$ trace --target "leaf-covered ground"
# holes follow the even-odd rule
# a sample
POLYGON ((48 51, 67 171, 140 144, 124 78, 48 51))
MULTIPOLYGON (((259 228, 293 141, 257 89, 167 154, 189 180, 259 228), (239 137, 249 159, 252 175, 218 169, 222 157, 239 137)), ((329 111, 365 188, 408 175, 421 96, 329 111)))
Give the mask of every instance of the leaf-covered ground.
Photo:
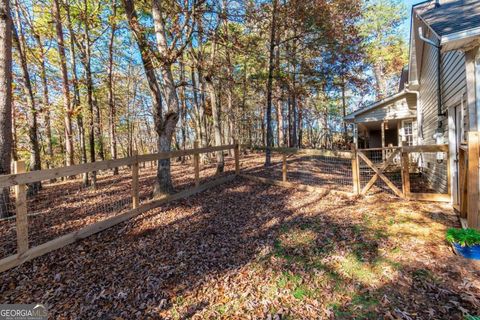
POLYGON ((462 319, 466 316, 478 314, 480 294, 479 272, 476 266, 454 255, 443 239, 446 228, 459 225, 457 218, 448 207, 436 204, 403 201, 382 193, 362 198, 349 198, 258 184, 239 179, 187 199, 170 203, 94 236, 46 255, 0 275, 0 303, 46 303, 55 319, 75 319, 300 319, 462 319))

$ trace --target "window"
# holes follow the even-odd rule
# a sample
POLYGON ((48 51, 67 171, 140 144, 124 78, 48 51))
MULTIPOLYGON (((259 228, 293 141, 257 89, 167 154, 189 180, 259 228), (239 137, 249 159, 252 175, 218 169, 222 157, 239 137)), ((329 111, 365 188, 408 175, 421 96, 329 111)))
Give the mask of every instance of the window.
POLYGON ((403 125, 404 141, 404 145, 408 146, 412 146, 413 144, 413 122, 411 121, 405 121, 403 125))

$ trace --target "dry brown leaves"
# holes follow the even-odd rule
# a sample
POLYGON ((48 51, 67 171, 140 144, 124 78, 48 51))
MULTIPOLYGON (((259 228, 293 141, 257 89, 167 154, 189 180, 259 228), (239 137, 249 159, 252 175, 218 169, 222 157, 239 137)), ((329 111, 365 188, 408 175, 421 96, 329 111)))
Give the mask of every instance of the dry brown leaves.
POLYGON ((478 314, 480 294, 479 273, 475 266, 454 255, 444 240, 444 231, 451 226, 458 226, 458 220, 448 207, 435 204, 402 201, 381 193, 363 198, 352 198, 305 192, 257 184, 239 179, 190 198, 163 206, 87 239, 41 257, 0 275, 1 303, 25 303, 42 302, 48 304, 54 318, 65 319, 107 318, 114 319, 332 319, 379 319, 462 319, 466 315, 478 314))

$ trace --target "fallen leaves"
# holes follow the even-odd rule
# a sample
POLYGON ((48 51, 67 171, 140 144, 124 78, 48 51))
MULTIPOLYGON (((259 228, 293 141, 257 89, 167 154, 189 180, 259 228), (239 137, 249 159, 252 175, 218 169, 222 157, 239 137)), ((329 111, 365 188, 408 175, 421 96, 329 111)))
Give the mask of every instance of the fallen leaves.
POLYGON ((52 318, 169 319, 191 318, 196 319, 315 319, 348 318, 424 319, 439 318, 462 319, 465 314, 475 315, 479 307, 480 291, 478 271, 450 251, 443 241, 445 229, 459 224, 451 210, 441 205, 400 200, 382 193, 363 198, 350 198, 262 185, 239 179, 187 199, 167 204, 94 236, 41 257, 0 275, 1 303, 18 303, 41 302, 48 303, 52 318))

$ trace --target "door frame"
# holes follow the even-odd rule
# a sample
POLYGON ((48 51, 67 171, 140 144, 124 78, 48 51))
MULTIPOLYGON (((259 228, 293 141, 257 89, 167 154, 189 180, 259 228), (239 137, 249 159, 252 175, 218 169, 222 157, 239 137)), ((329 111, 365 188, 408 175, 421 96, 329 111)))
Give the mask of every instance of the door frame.
POLYGON ((451 201, 454 206, 459 204, 459 174, 458 157, 459 149, 461 141, 461 137, 463 129, 463 122, 461 121, 463 117, 463 106, 460 100, 459 102, 448 107, 448 134, 449 156, 449 163, 451 175, 450 177, 451 189, 451 201))

